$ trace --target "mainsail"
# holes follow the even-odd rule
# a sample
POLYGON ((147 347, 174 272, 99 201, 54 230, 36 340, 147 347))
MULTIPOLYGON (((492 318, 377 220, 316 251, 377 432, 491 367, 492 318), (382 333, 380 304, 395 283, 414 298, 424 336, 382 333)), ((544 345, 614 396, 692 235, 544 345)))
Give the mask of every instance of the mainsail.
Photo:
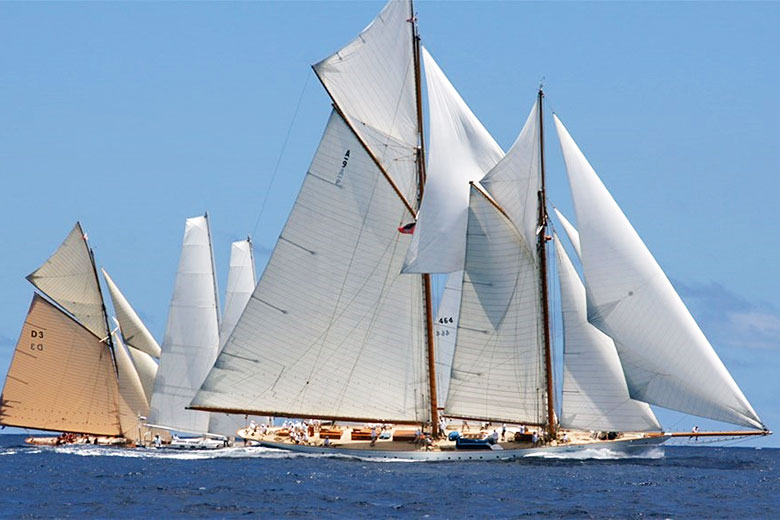
POLYGON ((634 399, 691 414, 755 428, 763 428, 762 423, 716 354, 662 270, 562 124, 556 116, 555 121, 568 173, 581 241, 583 270, 588 297, 588 320, 614 340, 626 378, 630 395, 634 399))
MULTIPOLYGON (((220 340, 219 352, 221 352, 245 308, 255 288, 255 268, 251 241, 248 237, 246 240, 236 241, 231 244, 230 264, 227 283, 224 310, 219 334, 220 340)), ((246 425, 246 419, 244 415, 230 415, 214 412, 210 413, 209 432, 220 434, 230 437, 235 435, 237 430, 246 425)), ((268 422, 265 418, 262 422, 268 422)))
POLYGON ((409 238, 395 229, 412 216, 338 113, 333 112, 296 201, 265 270, 243 314, 193 404, 196 408, 238 412, 306 417, 362 418, 400 422, 426 421, 428 397, 426 380, 424 315, 420 278, 399 274, 409 238))
POLYGON ((36 293, 33 299, 19 339, 0 399, 0 423, 18 427, 114 436, 122 433, 119 418, 118 404, 120 397, 110 348, 90 331, 36 293))
POLYGON ((89 330, 101 339, 108 338, 107 322, 98 280, 91 254, 87 242, 87 237, 78 221, 72 230, 54 254, 38 269, 27 276, 27 280, 42 292, 70 313, 89 330))
POLYGON ((660 431, 661 427, 649 406, 630 398, 620 362, 613 341, 587 321, 585 288, 560 241, 555 237, 560 284, 564 337, 564 368, 560 422, 562 427, 589 430, 625 431, 660 431))
POLYGON ((209 414, 186 409, 216 359, 219 343, 219 311, 210 232, 207 216, 187 219, 179 264, 172 297, 159 367, 152 397, 150 422, 187 432, 208 432, 209 414))
POLYGON ((220 353, 238 321, 255 287, 255 269, 251 239, 236 241, 232 243, 223 315, 219 333, 220 339, 220 353))

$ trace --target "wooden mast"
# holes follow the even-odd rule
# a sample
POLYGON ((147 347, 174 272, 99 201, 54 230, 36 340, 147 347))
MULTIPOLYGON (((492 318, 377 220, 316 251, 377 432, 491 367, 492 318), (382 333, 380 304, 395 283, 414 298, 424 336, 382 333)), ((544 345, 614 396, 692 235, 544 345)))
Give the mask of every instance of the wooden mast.
MULTIPOLYGON (((424 125, 423 118, 420 55, 420 39, 417 29, 417 23, 412 0, 410 0, 410 22, 412 26, 413 48, 418 135, 418 144, 416 152, 416 160, 418 175, 417 210, 419 211, 422 199, 426 177, 425 162, 424 125)), ((431 278, 429 273, 423 273, 422 277, 426 322, 426 336, 431 422, 432 434, 435 439, 439 436, 439 420, 435 363, 431 278)))
POLYGON ((537 244, 540 263, 540 275, 541 289, 545 364, 547 400, 547 430, 551 437, 555 436, 556 428, 555 421, 552 364, 552 352, 550 334, 550 325, 548 291, 546 244, 547 240, 547 225, 548 217, 546 207, 545 182, 544 139, 543 122, 543 90, 540 84, 537 106, 539 117, 540 176, 542 180, 538 194, 538 240, 537 244))

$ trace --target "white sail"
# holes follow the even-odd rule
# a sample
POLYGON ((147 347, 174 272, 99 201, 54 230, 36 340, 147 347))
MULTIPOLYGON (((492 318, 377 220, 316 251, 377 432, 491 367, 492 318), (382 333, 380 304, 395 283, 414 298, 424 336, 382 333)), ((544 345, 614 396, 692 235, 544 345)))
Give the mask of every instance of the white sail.
POLYGON ((457 92, 427 50, 423 48, 422 54, 426 72, 430 118, 430 130, 427 177, 423 199, 411 244, 405 261, 404 273, 444 273, 463 269, 469 201, 469 182, 479 180, 503 157, 503 152, 457 92))
POLYGON ((220 351, 222 350, 254 290, 255 286, 255 268, 251 241, 247 239, 233 242, 231 246, 230 262, 224 306, 224 310, 220 327, 220 351))
POLYGON ((457 271, 448 275, 444 290, 438 307, 434 325, 435 343, 435 362, 437 385, 437 397, 440 404, 446 403, 457 334, 457 328, 459 320, 463 275, 463 271, 457 271))
POLYGON ((105 312, 96 272, 85 234, 78 221, 72 230, 54 254, 38 269, 27 276, 27 280, 75 317, 88 329, 101 339, 108 337, 105 312))
POLYGON ((105 269, 100 268, 106 282, 123 338, 128 345, 144 352, 154 357, 159 358, 161 351, 159 346, 154 338, 112 279, 108 274, 105 269))
POLYGON ((245 310, 192 405, 204 409, 273 415, 354 418, 400 422, 419 422, 429 418, 429 408, 422 285, 419 277, 399 274, 410 236, 397 232, 397 227, 412 217, 342 119, 333 112, 292 211, 267 266, 245 310))
POLYGON ((624 431, 658 431, 662 428, 648 405, 630 398, 618 355, 612 340, 607 336, 587 322, 586 298, 584 286, 559 240, 555 237, 560 285, 564 335, 564 369, 560 423, 562 427, 589 430, 624 431))
POLYGON ((546 412, 543 355, 543 328, 539 308, 539 279, 533 252, 511 222, 494 207, 476 187, 472 187, 469 213, 465 271, 463 280, 461 310, 450 384, 445 413, 452 416, 507 422, 521 421, 532 424, 543 424, 546 412))
POLYGON ((537 243, 538 209, 538 193, 540 186, 539 106, 538 102, 534 104, 523 128, 505 157, 479 182, 499 204, 522 234, 526 242, 531 248, 537 243))
MULTIPOLYGON (((244 240, 236 241, 231 244, 230 266, 228 276, 223 315, 220 330, 220 353, 223 348, 245 308, 255 288, 255 268, 251 242, 248 238, 244 240)), ((215 412, 210 414, 209 432, 224 435, 230 437, 235 436, 237 430, 246 426, 247 420, 245 415, 231 415, 215 412)), ((270 421, 266 418, 262 418, 259 422, 266 423, 270 421)))
POLYGON ((138 374, 119 334, 115 332, 112 334, 116 362, 119 393, 119 417, 123 435, 128 438, 137 438, 141 417, 147 418, 149 411, 149 404, 138 374))
POLYGON ((208 432, 209 414, 186 409, 216 359, 219 343, 219 313, 210 232, 207 216, 187 219, 179 264, 171 302, 158 373, 153 391, 150 422, 188 432, 208 432))
POLYGON ((158 369, 158 365, 152 357, 146 353, 132 347, 128 347, 129 352, 145 393, 147 401, 151 404, 152 395, 155 381, 158 369))
POLYGON ((623 368, 631 397, 649 403, 695 415, 762 429, 762 423, 716 354, 660 267, 561 123, 556 116, 556 124, 569 178, 581 240, 583 269, 588 296, 588 320, 614 340, 623 368))
POLYGON ((355 130, 409 201, 415 197, 417 169, 416 158, 418 140, 413 45, 411 1, 407 0, 390 0, 376 18, 350 43, 329 57, 314 65, 314 70, 339 108, 349 120, 355 130))
POLYGON ((553 209, 573 247, 579 259, 581 259, 582 255, 579 234, 573 224, 556 208, 553 209))

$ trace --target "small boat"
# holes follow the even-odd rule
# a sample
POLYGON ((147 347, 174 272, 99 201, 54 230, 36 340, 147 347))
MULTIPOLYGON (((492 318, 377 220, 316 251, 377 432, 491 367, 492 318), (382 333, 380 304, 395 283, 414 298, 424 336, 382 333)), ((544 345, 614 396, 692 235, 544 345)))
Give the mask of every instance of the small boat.
POLYGON ((110 331, 93 255, 81 225, 77 222, 65 240, 51 257, 27 278, 41 294, 35 293, 18 341, 0 398, 0 424, 23 428, 63 432, 59 437, 29 437, 26 442, 37 445, 84 444, 111 445, 126 445, 141 438, 140 424, 149 407, 141 376, 116 330, 110 331))

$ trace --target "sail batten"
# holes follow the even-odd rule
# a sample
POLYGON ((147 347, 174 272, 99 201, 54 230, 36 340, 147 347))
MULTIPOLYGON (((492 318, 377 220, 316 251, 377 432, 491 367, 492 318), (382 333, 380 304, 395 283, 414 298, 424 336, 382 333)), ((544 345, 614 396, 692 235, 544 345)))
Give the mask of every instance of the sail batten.
POLYGON ((355 417, 417 422, 426 420, 428 399, 426 372, 424 314, 420 279, 399 274, 409 238, 396 229, 412 217, 338 112, 333 112, 288 220, 266 268, 237 325, 192 404, 194 408, 242 411, 259 414, 272 412, 294 416, 355 417))
POLYGON ((763 428, 762 423, 709 343, 662 270, 558 118, 555 120, 569 178, 581 242, 583 268, 588 297, 588 320, 614 340, 632 398, 686 413, 755 428, 763 428))

